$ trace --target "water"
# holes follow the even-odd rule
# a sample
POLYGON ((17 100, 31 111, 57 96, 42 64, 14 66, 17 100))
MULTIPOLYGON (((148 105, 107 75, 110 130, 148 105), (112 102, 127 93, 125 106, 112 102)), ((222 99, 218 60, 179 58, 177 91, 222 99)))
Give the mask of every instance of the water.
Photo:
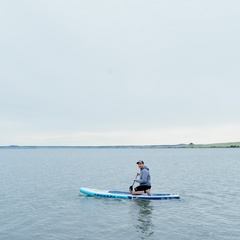
POLYGON ((211 239, 239 239, 240 231, 239 203, 240 199, 239 187, 240 149, 126 149, 111 148, 107 149, 87 148, 35 148, 6 149, 0 148, 0 240, 65 239, 71 240, 92 239, 162 239, 185 239, 183 240, 202 239, 206 240, 211 239), (138 169, 135 162, 140 159, 145 160, 146 165, 150 168, 152 177, 152 192, 159 193, 177 193, 181 196, 180 200, 153 201, 133 200, 99 199, 87 197, 79 193, 79 187, 94 187, 102 189, 108 189, 127 190, 132 183, 138 169))

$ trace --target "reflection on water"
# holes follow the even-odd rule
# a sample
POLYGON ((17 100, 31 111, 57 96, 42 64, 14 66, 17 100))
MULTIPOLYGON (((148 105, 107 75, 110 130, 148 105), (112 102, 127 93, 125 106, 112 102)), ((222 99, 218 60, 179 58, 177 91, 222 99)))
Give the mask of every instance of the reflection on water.
POLYGON ((150 237, 154 232, 153 230, 152 217, 153 206, 151 205, 151 201, 137 200, 135 200, 133 205, 133 209, 132 216, 134 216, 134 220, 133 224, 136 229, 141 235, 140 234, 140 239, 146 239, 150 237))

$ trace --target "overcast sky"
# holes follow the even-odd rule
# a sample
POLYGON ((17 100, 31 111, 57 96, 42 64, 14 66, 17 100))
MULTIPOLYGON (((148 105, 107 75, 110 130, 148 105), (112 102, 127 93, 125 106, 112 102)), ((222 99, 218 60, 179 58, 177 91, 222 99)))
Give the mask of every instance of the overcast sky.
POLYGON ((9 0, 0 2, 0 145, 123 145, 197 143, 210 143, 240 141, 240 0, 204 0, 200 1, 184 0, 173 0, 169 1, 157 0, 48 0, 35 1, 31 0, 9 0))

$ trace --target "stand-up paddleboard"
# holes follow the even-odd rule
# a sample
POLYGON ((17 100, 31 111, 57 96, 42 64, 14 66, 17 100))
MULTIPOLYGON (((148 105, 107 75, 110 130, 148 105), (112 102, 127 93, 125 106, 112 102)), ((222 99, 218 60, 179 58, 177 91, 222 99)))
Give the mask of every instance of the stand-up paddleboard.
POLYGON ((149 195, 145 194, 139 195, 132 195, 131 193, 122 191, 110 190, 101 190, 97 189, 85 188, 81 187, 83 188, 80 188, 80 192, 89 196, 103 198, 122 199, 135 199, 154 200, 163 200, 176 199, 180 199, 180 196, 176 194, 155 194, 149 195))

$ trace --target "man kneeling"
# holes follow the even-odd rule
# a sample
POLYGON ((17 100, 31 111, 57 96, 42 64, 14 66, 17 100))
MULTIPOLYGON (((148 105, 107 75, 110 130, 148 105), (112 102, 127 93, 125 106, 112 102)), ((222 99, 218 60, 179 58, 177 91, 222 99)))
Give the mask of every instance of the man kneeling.
POLYGON ((140 173, 137 173, 137 175, 140 175, 140 179, 135 178, 134 181, 139 183, 140 185, 135 188, 134 189, 131 193, 135 195, 138 195, 146 193, 149 195, 151 195, 151 178, 149 170, 150 169, 146 166, 145 166, 143 161, 141 160, 137 162, 138 166, 140 170, 140 173))

